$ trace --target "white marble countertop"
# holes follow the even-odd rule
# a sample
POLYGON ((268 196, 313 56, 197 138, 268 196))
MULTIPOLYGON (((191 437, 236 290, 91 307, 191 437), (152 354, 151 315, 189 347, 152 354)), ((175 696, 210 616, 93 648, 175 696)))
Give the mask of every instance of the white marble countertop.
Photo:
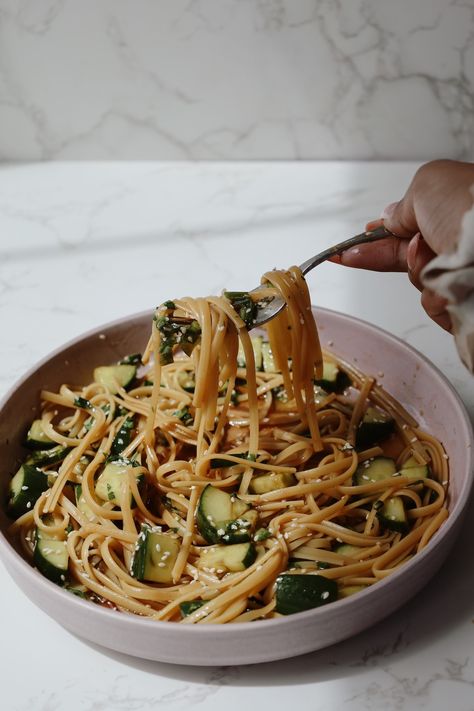
MULTIPOLYGON (((301 262, 324 246, 361 231, 366 220, 377 216, 384 205, 401 195, 416 167, 415 163, 354 163, 180 164, 150 163, 80 163, 3 165, 0 170, 0 396, 41 357, 65 341, 105 321, 148 308, 176 295, 217 293, 224 288, 253 288, 263 270, 301 262)), ((335 709, 401 711, 419 709, 465 711, 474 710, 474 572, 471 557, 464 559, 474 537, 474 510, 472 506, 458 545, 440 572, 416 598, 384 622, 344 643, 297 659, 250 667, 188 668, 143 661, 97 648, 69 634, 32 605, 0 567, 0 607, 3 611, 1 707, 7 711, 139 711, 198 709, 235 711, 250 705, 284 710, 291 704, 304 711, 331 711, 335 709)), ((474 415, 474 380, 459 362, 451 337, 429 321, 419 304, 419 297, 404 275, 358 272, 327 263, 308 277, 314 303, 358 316, 386 328, 423 352, 447 375, 474 415)))

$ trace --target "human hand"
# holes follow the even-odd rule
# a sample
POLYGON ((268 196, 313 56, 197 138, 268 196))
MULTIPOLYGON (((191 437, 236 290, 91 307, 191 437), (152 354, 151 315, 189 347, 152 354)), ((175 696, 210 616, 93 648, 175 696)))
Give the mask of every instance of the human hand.
POLYGON ((366 229, 372 229, 383 224, 397 237, 361 245, 345 252, 331 260, 348 266, 379 271, 407 271, 410 280, 421 293, 421 303, 426 312, 435 322, 446 330, 451 331, 451 320, 446 308, 446 300, 422 285, 420 275, 424 267, 437 255, 452 252, 456 246, 463 215, 472 205, 473 199, 470 187, 474 185, 474 164, 447 160, 438 160, 424 164, 415 174, 402 200, 386 207, 380 219, 368 223, 366 229))

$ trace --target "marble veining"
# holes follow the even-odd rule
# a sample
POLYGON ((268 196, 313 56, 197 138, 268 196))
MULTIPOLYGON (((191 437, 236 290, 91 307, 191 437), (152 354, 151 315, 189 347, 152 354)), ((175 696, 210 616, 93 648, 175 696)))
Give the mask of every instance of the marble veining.
POLYGON ((425 159, 442 156, 473 159, 474 0, 350 0, 243 0, 179 0, 168 2, 105 0, 100 3, 78 3, 73 0, 1 0, 0 15, 0 160, 86 159, 335 159, 425 159))
MULTIPOLYGON (((148 308, 185 290, 191 295, 215 292, 225 288, 251 288, 266 269, 300 262, 323 247, 360 231, 366 220, 378 215, 384 204, 400 195, 416 168, 416 163, 140 163, 64 163, 0 166, 0 396, 40 358, 82 332, 114 318, 148 308)), ((0 573, 0 606, 9 612, 2 621, 2 647, 12 669, 24 668, 32 653, 18 633, 18 621, 42 644, 21 683, 9 673, 2 678, 2 707, 10 711, 122 711, 179 711, 190 708, 235 711, 258 706, 282 711, 297 705, 301 711, 361 711, 474 710, 474 568, 466 564, 466 543, 474 538, 474 504, 468 512, 460 540, 442 569, 418 595, 394 615, 350 640, 303 657, 260 665, 220 668, 196 668, 147 662, 104 650, 74 637, 47 618, 21 594, 2 566, 0 573)), ((449 377, 474 416, 474 381, 460 363, 450 336, 433 325, 422 312, 418 295, 404 275, 363 273, 326 263, 313 272, 309 280, 313 302, 377 323, 421 350, 449 377)), ((35 29, 41 37, 45 27, 38 18, 35 29)), ((62 3, 50 4, 52 17, 62 3)))

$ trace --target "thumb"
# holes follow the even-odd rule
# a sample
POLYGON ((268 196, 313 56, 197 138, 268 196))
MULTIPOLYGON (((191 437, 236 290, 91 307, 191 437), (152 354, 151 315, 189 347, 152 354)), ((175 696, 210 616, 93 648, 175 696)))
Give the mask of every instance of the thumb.
POLYGON ((414 209, 413 200, 409 190, 404 198, 398 202, 394 202, 385 207, 382 213, 382 219, 385 227, 398 237, 410 239, 420 231, 416 218, 414 209))

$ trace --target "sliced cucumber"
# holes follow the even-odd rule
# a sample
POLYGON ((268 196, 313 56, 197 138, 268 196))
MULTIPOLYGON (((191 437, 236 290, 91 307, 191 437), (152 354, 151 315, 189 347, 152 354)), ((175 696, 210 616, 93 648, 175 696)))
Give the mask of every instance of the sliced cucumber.
POLYGON ((187 392, 194 393, 196 384, 195 379, 195 373, 188 371, 180 371, 177 377, 178 382, 181 388, 187 392))
POLYGON ((93 377, 94 381, 104 386, 112 394, 116 394, 118 391, 118 387, 127 388, 136 376, 137 369, 136 365, 130 364, 117 364, 119 365, 107 366, 100 366, 94 369, 93 377))
POLYGON ((180 603, 180 611, 183 618, 191 614, 205 604, 205 600, 194 600, 190 601, 184 601, 180 603))
MULTIPOLYGON (((98 478, 95 485, 95 492, 98 498, 104 501, 110 501, 115 504, 119 505, 125 487, 128 488, 128 481, 127 472, 133 465, 132 461, 120 459, 108 463, 98 478)), ((140 474, 136 476, 139 488, 144 484, 144 475, 140 474)), ((134 503, 132 494, 130 493, 131 506, 134 503)))
POLYGON ((354 475, 354 484, 359 486, 377 482, 392 477, 397 473, 395 461, 391 458, 382 456, 379 456, 361 463, 358 467, 354 475))
POLYGON ((382 507, 377 512, 377 517, 383 527, 402 533, 406 533, 409 527, 405 508, 402 497, 398 496, 393 496, 385 501, 382 507))
POLYGON ((351 383, 349 376, 339 368, 337 364, 333 361, 323 360, 323 370, 322 379, 315 379, 315 384, 327 392, 342 393, 351 383))
POLYGON ((88 595, 88 591, 87 587, 79 583, 70 583, 65 586, 66 590, 71 593, 83 599, 87 599, 88 595))
MULTIPOLYGON (((263 363, 262 350, 263 338, 260 336, 255 336, 251 338, 254 355, 255 363, 255 367, 257 371, 261 371, 263 368, 263 363)), ((241 342, 239 340, 239 349, 237 359, 238 366, 242 368, 246 367, 245 355, 243 347, 241 342)))
POLYGON ((111 446, 111 451, 112 455, 119 455, 130 443, 132 438, 134 426, 134 416, 130 414, 123 422, 115 436, 111 446))
POLYGON ((211 572, 237 572, 245 569, 252 565, 256 558, 257 553, 254 545, 250 541, 231 545, 219 545, 201 551, 199 563, 199 567, 207 570, 211 572))
POLYGON ((150 526, 144 525, 141 530, 133 554, 131 568, 131 574, 136 580, 168 584, 173 583, 172 571, 180 549, 180 539, 170 534, 153 530, 150 526))
POLYGON ((370 406, 366 411, 363 418, 358 427, 356 435, 356 447, 359 449, 365 449, 388 437, 394 431, 395 425, 395 421, 386 413, 374 407, 370 406))
POLYGON ((249 541, 256 525, 258 516, 257 511, 235 496, 208 484, 201 494, 197 509, 196 522, 201 535, 210 543, 217 543, 221 542, 231 544, 249 541))
POLYGON ((262 342, 262 363, 264 372, 275 373, 279 371, 276 368, 274 358, 271 347, 269 342, 262 342))
POLYGON ((275 610, 281 614, 292 614, 317 607, 331 602, 337 599, 337 583, 320 575, 314 574, 296 574, 286 573, 277 577, 276 584, 276 605, 275 610))
POLYGON ((358 558, 360 553, 363 549, 363 548, 356 546, 348 544, 341 544, 336 547, 334 552, 349 557, 358 558))
POLYGON ((319 562, 312 560, 298 560, 292 559, 288 561, 288 569, 307 570, 316 570, 320 569, 319 562))
POLYGON ((46 474, 40 469, 31 465, 23 464, 11 480, 9 486, 9 495, 8 506, 9 512, 13 517, 17 518, 32 509, 37 500, 48 487, 48 479, 46 474))
POLYGON ((82 492, 82 486, 79 484, 75 486, 75 491, 76 505, 79 510, 85 517, 89 522, 97 521, 97 517, 92 510, 88 504, 82 492))
MULTIPOLYGON (((219 457, 214 457, 211 459, 210 466, 211 469, 220 468, 226 468, 237 465, 233 461, 217 458, 219 457)), ((255 455, 251 454, 247 452, 238 453, 228 452, 232 456, 241 459, 247 460, 253 462, 256 460, 255 455)))
POLYGON ((26 438, 26 446, 31 449, 35 450, 39 449, 44 450, 50 449, 57 444, 44 433, 42 421, 39 419, 35 419, 32 423, 28 431, 26 438))
POLYGON ((431 473, 429 465, 423 465, 418 462, 414 456, 412 456, 404 462, 402 469, 400 471, 400 476, 404 476, 416 480, 420 480, 431 477, 431 473))
POLYGON ((33 562, 41 573, 50 580, 59 585, 63 585, 67 582, 67 577, 69 557, 67 549, 67 544, 65 540, 61 540, 57 538, 49 536, 37 528, 35 535, 35 546, 33 556, 33 562))
POLYGON ((27 459, 25 463, 29 465, 31 464, 39 466, 44 466, 62 461, 72 449, 61 445, 58 445, 48 450, 34 451, 27 459))
POLYGON ((257 494, 263 494, 280 489, 292 486, 296 484, 296 478, 292 473, 280 472, 269 472, 271 473, 255 476, 253 477, 249 485, 250 493, 257 494))

